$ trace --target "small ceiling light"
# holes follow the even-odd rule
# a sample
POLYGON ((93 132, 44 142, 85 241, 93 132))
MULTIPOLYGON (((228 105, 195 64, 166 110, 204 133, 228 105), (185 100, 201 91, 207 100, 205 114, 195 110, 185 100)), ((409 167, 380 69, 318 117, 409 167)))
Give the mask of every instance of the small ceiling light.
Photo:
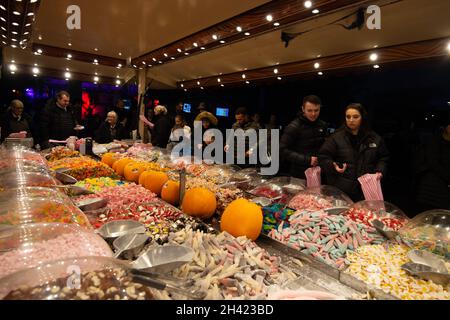
POLYGON ((98 51, 98 48, 94 48, 95 51, 98 51))
POLYGON ((182 51, 179 47, 177 50, 180 54, 182 51))
POLYGON ((72 42, 71 44, 69 41, 68 46, 72 46, 72 42))
POLYGON ((269 22, 271 22, 273 20, 273 16, 269 14, 269 15, 266 16, 266 20, 269 22))
POLYGON ((184 91, 187 92, 187 89, 185 87, 184 91))
POLYGON ((246 79, 246 75, 244 74, 242 74, 242 78, 245 79, 246 79))
POLYGON ((378 45, 374 45, 373 48, 378 48, 378 45))
POLYGON ((11 45, 12 48, 17 48, 17 46, 15 45, 11 45))
POLYGON ((7 31, 7 29, 2 26, 1 28, 3 31, 7 31))
POLYGON ((315 69, 319 69, 320 68, 320 64, 319 63, 315 63, 314 66, 315 69))
POLYGON ((374 69, 378 69, 381 67, 378 65, 374 65, 373 67, 374 69))
POLYGON ((43 39, 41 35, 39 35, 38 38, 38 40, 42 40, 43 39))
POLYGON ((372 61, 376 61, 378 59, 378 55, 376 53, 372 53, 370 56, 370 60, 372 61))
POLYGON ((116 77, 118 80, 120 78, 118 74, 116 77))
POLYGON ((197 85, 200 85, 200 81, 197 81, 197 85))
POLYGON ((120 68, 122 67, 122 64, 118 64, 117 67, 120 68))
POLYGON ((220 43, 223 44, 225 43, 225 40, 221 40, 220 43))
POLYGON ((122 56, 122 53, 120 52, 117 54, 120 56, 122 56))
POLYGON ((20 12, 16 11, 13 11, 13 14, 16 15, 20 15, 20 12))
POLYGON ((66 71, 70 71, 70 69, 68 68, 66 68, 66 71))
POLYGON ((120 80, 116 80, 115 84, 116 82, 116 85, 120 85, 121 83, 121 81, 120 80))
POLYGON ((278 75, 277 80, 281 80, 283 79, 279 76, 278 75))
POLYGON ((447 50, 449 51, 450 54, 450 41, 447 46, 447 50))
POLYGON ((67 58, 69 61, 72 57, 72 55, 71 54, 67 54, 67 58))
POLYGON ((279 70, 278 72, 278 69, 275 69, 273 70, 274 74, 278 74, 279 70))
POLYGON ((245 81, 246 84, 250 84, 250 82, 249 81, 245 81))
POLYGON ((162 64, 162 61, 158 61, 159 64, 162 64))
POLYGON ((306 8, 311 8, 312 6, 312 1, 306 1, 305 0, 304 5, 306 8))
POLYGON ((93 63, 96 65, 98 65, 98 60, 96 59, 94 59, 93 63))
POLYGON ((94 82, 98 82, 99 81, 99 77, 97 76, 94 77, 94 82))
POLYGON ((199 49, 204 50, 205 50, 205 47, 202 47, 199 49))
POLYGON ((166 53, 162 54, 166 57, 168 57, 168 54, 166 53))
POLYGON ((155 63, 157 61, 156 58, 153 57, 152 59, 155 63))
POLYGON ((68 72, 67 71, 64 75, 66 79, 67 79, 71 78, 71 74, 68 72))
POLYGON ((184 86, 184 84, 179 85, 183 88, 184 86))
POLYGON ((31 23, 28 23, 24 26, 27 27, 31 26, 31 23))
POLYGON ((93 74, 98 75, 98 73, 96 72, 93 74))
POLYGON ((142 64, 146 65, 146 62, 144 61, 142 61, 142 64))
POLYGON ((221 81, 220 77, 219 79, 218 77, 217 82, 220 83, 221 81))
POLYGON ((218 39, 218 36, 215 34, 213 34, 212 37, 215 41, 216 40, 218 39))
POLYGON ((279 22, 275 22, 273 25, 276 27, 280 26, 280 23, 279 22))
POLYGON ((224 84, 219 85, 222 87, 224 87, 224 84))
POLYGON ((187 56, 188 54, 189 56, 189 52, 188 52, 183 53, 187 56))
POLYGON ((0 5, 0 9, 1 9, 5 11, 6 11, 6 8, 2 5, 0 5))
POLYGON ((24 32, 23 35, 28 35, 29 34, 28 30, 27 32, 24 32))
POLYGON ((6 21, 6 19, 2 17, 0 17, 0 20, 4 21, 5 23, 6 21))
POLYGON ((242 32, 242 27, 238 26, 236 28, 237 32, 242 32))
POLYGON ((323 72, 318 72, 318 75, 322 76, 323 74, 323 72))
POLYGON ((39 74, 39 68, 35 67, 32 69, 33 74, 39 74))
POLYGON ((193 44, 194 47, 198 47, 198 45, 195 41, 193 44))
POLYGON ((249 32, 245 32, 244 35, 246 36, 250 36, 250 33, 249 32))
POLYGON ((36 63, 33 65, 37 67, 39 65, 36 63))
POLYGON ((30 12, 26 15, 29 16, 34 16, 34 13, 32 12, 30 12))
POLYGON ((199 89, 204 90, 204 87, 203 86, 199 89))
POLYGON ((169 59, 174 60, 175 60, 175 57, 172 57, 169 59))
POLYGON ((320 11, 317 9, 313 9, 315 10, 312 10, 313 15, 314 14, 318 14, 320 11))
POLYGON ((12 25, 14 26, 18 26, 20 25, 16 22, 13 22, 12 25))
POLYGON ((15 64, 11 64, 9 67, 10 71, 14 72, 17 71, 17 66, 15 64))

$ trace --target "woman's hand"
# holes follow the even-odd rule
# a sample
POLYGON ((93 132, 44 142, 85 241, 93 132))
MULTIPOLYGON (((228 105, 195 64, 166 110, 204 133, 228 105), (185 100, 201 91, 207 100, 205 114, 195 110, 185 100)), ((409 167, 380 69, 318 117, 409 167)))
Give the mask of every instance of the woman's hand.
POLYGON ((338 164, 335 162, 333 162, 334 167, 337 172, 341 174, 342 174, 346 171, 347 167, 347 165, 348 164, 344 163, 342 168, 340 168, 338 164))
POLYGON ((380 172, 378 172, 376 173, 377 177, 375 177, 379 180, 381 180, 383 178, 383 174, 380 172))

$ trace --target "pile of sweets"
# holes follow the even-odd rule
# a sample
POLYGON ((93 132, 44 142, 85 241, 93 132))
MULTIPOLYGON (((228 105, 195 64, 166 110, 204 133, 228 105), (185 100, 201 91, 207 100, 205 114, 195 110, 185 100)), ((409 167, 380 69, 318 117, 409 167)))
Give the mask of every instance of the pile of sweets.
POLYGON ((329 215, 323 211, 299 211, 290 216, 288 222, 282 221, 277 228, 274 228, 267 234, 272 238, 279 241, 304 253, 312 256, 327 264, 340 268, 344 267, 347 250, 354 250, 361 246, 369 244, 379 244, 384 242, 384 238, 378 234, 374 228, 361 224, 355 222, 343 216, 333 215, 329 215))
POLYGON ((50 169, 55 170, 65 168, 70 169, 66 173, 72 176, 78 180, 83 180, 88 178, 107 177, 115 178, 117 177, 114 171, 107 165, 101 162, 98 162, 88 157, 82 156, 83 157, 71 158, 66 158, 52 162, 50 162, 50 169))
POLYGON ((106 177, 103 177, 99 178, 89 178, 82 181, 77 182, 75 185, 81 187, 82 187, 93 192, 99 192, 104 190, 104 189, 109 187, 126 186, 128 185, 128 183, 120 180, 117 180, 106 177))
MULTIPOLYGON (((429 281, 420 279, 409 275, 405 271, 401 269, 402 265, 410 261, 407 255, 409 250, 406 246, 396 245, 390 246, 386 248, 382 245, 372 245, 358 248, 355 252, 349 252, 347 256, 347 263, 349 266, 345 272, 354 276, 360 280, 365 282, 392 295, 405 300, 450 300, 450 294, 447 288, 429 281)), ((447 267, 450 271, 450 264, 447 263, 447 267)))
POLYGON ((392 216, 384 212, 378 212, 374 210, 365 209, 361 208, 352 208, 347 211, 346 215, 351 219, 356 222, 365 224, 372 227, 372 220, 380 220, 387 228, 392 230, 397 231, 409 221, 407 219, 399 216, 392 216))

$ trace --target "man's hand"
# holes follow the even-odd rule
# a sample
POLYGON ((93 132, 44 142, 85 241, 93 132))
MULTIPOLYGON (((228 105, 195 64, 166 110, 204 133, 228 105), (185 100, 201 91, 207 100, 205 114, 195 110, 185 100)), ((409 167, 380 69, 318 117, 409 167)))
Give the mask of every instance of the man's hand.
POLYGON ((311 166, 314 167, 318 166, 319 162, 318 163, 318 158, 316 157, 311 157, 311 166))
POLYGON ((383 174, 381 172, 377 172, 376 174, 377 176, 375 177, 379 180, 381 180, 383 178, 383 174))
POLYGON ((346 171, 347 167, 347 165, 348 164, 344 163, 342 168, 339 167, 337 163, 333 162, 333 164, 335 168, 335 169, 338 173, 342 174, 346 171))

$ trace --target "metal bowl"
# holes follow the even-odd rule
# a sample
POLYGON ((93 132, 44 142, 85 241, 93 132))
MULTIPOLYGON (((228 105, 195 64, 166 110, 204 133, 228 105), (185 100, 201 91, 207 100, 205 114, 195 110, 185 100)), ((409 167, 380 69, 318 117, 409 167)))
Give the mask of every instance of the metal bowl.
POLYGON ((149 237, 145 234, 129 234, 119 237, 113 242, 113 246, 116 252, 123 250, 121 254, 117 257, 122 257, 127 260, 133 260, 138 257, 144 247, 149 239, 149 237))
POLYGON ((188 263, 194 258, 194 251, 190 247, 175 245, 167 245, 165 246, 159 246, 151 247, 136 260, 132 263, 134 268, 141 270, 143 270, 160 273, 167 273, 188 263))
POLYGON ((134 234, 143 233, 147 232, 145 226, 141 223, 136 221, 130 220, 118 220, 116 221, 112 221, 105 224, 97 230, 97 233, 101 235, 108 243, 112 244, 116 238, 129 234, 134 234))

